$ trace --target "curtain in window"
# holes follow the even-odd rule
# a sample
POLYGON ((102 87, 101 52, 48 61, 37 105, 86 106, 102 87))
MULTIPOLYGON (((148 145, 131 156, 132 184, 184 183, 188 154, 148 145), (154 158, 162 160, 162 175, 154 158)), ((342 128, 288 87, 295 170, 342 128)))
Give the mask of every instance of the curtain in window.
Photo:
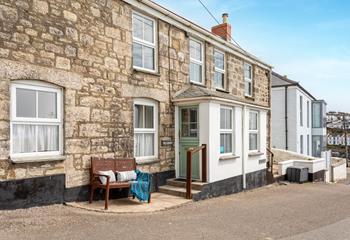
POLYGON ((57 151, 58 151, 59 146, 58 135, 58 126, 49 126, 39 125, 38 128, 38 152, 57 151))
POLYGON ((36 133, 35 126, 33 125, 19 125, 15 124, 17 125, 13 125, 13 152, 16 153, 31 153, 36 151, 36 142, 35 137, 36 139, 36 133))
POLYGON ((154 133, 142 133, 138 134, 135 134, 135 155, 136 157, 145 156, 153 156, 154 154, 154 133))

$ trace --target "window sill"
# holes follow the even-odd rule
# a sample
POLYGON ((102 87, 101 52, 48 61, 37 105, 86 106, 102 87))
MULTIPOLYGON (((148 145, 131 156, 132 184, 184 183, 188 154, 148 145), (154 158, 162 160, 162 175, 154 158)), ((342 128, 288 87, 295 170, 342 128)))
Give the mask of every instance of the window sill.
POLYGON ((245 95, 245 98, 251 100, 253 100, 254 102, 255 98, 253 96, 245 95))
POLYGON ((151 75, 156 76, 158 76, 159 78, 160 74, 158 72, 149 70, 149 71, 147 70, 135 68, 133 68, 133 74, 142 73, 151 75))
POLYGON ((149 159, 136 159, 136 164, 141 165, 145 165, 149 164, 156 163, 160 162, 160 159, 156 158, 153 158, 149 159))
POLYGON ((216 91, 226 93, 231 93, 229 91, 224 89, 218 88, 216 88, 216 91))
POLYGON ((247 156, 260 156, 265 154, 262 152, 251 152, 247 154, 249 155, 247 156))
POLYGON ((236 159, 240 157, 241 156, 233 155, 222 155, 224 156, 220 156, 219 160, 221 161, 230 160, 236 159))
POLYGON ((25 157, 10 157, 10 161, 13 163, 32 163, 49 162, 64 161, 66 158, 66 156, 58 155, 60 156, 43 156, 35 157, 37 156, 25 157))
POLYGON ((203 83, 201 83, 190 81, 190 84, 193 85, 206 88, 205 84, 203 83))

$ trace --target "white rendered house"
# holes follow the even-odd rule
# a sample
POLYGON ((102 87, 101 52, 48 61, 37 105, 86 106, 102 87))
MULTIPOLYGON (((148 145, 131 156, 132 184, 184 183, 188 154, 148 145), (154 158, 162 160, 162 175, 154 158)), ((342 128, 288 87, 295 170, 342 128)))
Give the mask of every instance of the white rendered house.
POLYGON ((297 82, 291 80, 274 72, 273 71, 272 76, 271 106, 272 118, 271 124, 272 128, 272 146, 275 148, 284 149, 307 155, 319 156, 326 145, 326 126, 324 121, 326 114, 326 103, 322 100, 318 100, 313 96, 297 82))

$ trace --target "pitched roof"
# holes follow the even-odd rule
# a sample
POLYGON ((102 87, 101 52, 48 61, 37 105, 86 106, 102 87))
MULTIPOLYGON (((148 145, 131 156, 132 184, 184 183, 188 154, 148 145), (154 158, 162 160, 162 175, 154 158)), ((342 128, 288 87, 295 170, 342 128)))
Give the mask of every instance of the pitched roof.
POLYGON ((271 77, 271 84, 272 88, 288 86, 297 86, 301 90, 308 95, 314 100, 316 100, 316 98, 309 92, 304 88, 302 87, 300 83, 289 79, 285 76, 283 76, 275 72, 272 72, 271 77))
POLYGON ((179 91, 174 95, 173 100, 187 99, 205 97, 216 97, 231 100, 237 101, 241 101, 239 98, 228 93, 217 91, 207 89, 207 88, 194 85, 192 85, 188 87, 179 91))

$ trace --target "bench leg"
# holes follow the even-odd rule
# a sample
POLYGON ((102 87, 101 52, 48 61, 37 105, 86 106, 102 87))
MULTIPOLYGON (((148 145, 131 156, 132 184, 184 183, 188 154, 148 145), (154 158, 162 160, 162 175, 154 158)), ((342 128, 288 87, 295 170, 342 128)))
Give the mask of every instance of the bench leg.
POLYGON ((106 188, 105 197, 105 210, 108 210, 108 206, 109 196, 109 188, 106 188))
POLYGON ((132 198, 135 199, 135 195, 132 195, 132 198))
POLYGON ((151 201, 151 192, 149 195, 148 203, 152 202, 151 201))
POLYGON ((94 185, 91 185, 90 190, 90 194, 89 203, 91 204, 93 200, 94 190, 95 190, 93 186, 94 185))

